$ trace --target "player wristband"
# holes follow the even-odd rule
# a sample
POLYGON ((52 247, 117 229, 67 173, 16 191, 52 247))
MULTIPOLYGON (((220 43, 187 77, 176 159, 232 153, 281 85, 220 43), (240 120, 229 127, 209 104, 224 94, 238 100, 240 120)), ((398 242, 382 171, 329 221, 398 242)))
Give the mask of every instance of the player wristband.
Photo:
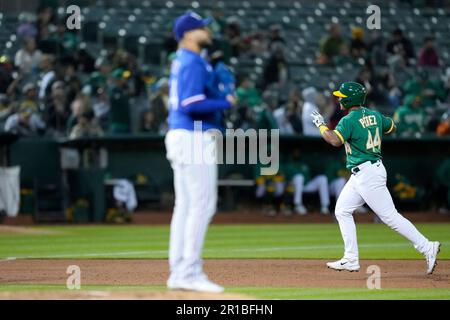
POLYGON ((329 131, 329 128, 325 125, 321 125, 319 128, 321 134, 323 135, 324 132, 329 131))

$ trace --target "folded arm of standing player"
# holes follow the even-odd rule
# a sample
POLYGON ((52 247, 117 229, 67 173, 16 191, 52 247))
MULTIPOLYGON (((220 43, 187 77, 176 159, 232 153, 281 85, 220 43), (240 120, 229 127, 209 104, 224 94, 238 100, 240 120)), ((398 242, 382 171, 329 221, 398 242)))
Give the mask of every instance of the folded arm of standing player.
POLYGON ((193 63, 187 68, 181 70, 180 77, 180 82, 185 86, 182 88, 178 88, 181 101, 180 104, 181 105, 180 110, 187 113, 209 113, 230 108, 235 104, 235 99, 231 94, 225 99, 215 99, 207 98, 205 91, 206 85, 206 78, 207 72, 204 66, 199 63, 193 63))

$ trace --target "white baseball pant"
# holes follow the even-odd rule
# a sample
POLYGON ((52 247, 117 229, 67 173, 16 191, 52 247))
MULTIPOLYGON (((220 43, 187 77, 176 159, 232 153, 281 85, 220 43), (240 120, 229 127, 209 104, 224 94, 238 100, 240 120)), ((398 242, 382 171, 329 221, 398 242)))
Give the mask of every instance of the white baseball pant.
POLYGON ((166 134, 165 142, 167 153, 167 157, 171 164, 174 175, 175 203, 170 229, 169 262, 171 277, 180 280, 190 280, 203 274, 203 264, 201 256, 208 226, 216 210, 217 198, 217 163, 196 163, 190 155, 208 152, 216 152, 216 143, 212 134, 183 130, 179 130, 171 130, 166 134), (194 147, 192 142, 196 134, 202 143, 194 147))
POLYGON ((321 207, 328 207, 330 202, 329 192, 328 187, 328 180, 325 175, 321 175, 317 176, 310 181, 304 186, 304 175, 298 174, 292 178, 292 182, 294 187, 294 205, 296 206, 303 205, 303 193, 319 192, 321 207))
POLYGON ((356 261, 359 257, 357 242, 356 226, 352 215, 355 210, 366 203, 384 223, 410 241, 420 253, 425 253, 429 247, 429 242, 415 227, 411 222, 398 213, 395 207, 391 196, 386 185, 387 175, 383 162, 379 161, 373 164, 369 161, 359 165, 360 171, 352 175, 342 191, 336 203, 335 214, 338 221, 345 247, 345 251, 344 258, 356 261))

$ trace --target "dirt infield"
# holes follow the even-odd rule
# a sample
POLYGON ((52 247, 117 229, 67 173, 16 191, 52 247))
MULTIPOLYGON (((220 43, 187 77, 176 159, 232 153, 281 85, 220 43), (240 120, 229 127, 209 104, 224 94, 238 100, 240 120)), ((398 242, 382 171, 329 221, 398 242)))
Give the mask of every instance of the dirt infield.
POLYGON ((154 292, 150 292, 143 290, 131 290, 109 291, 80 291, 76 290, 72 291, 66 290, 68 291, 43 291, 4 292, 0 292, 0 300, 254 300, 255 298, 248 296, 236 294, 211 294, 178 291, 154 292))
MULTIPOLYGON (((260 210, 239 208, 238 210, 226 212, 218 212, 214 217, 212 224, 265 224, 318 223, 336 223, 332 215, 327 216, 317 213, 312 213, 305 216, 291 215, 293 216, 287 216, 280 214, 274 217, 262 214, 260 210)), ((170 224, 172 213, 170 210, 162 210, 158 211, 142 211, 134 213, 132 217, 132 224, 141 225, 166 225, 170 224)), ((441 214, 434 212, 401 212, 405 217, 414 223, 450 223, 450 214, 441 214)), ((34 224, 33 220, 31 215, 20 215, 15 218, 5 218, 4 225, 11 226, 29 226, 34 224)), ((357 223, 371 223, 376 222, 374 213, 366 214, 355 214, 354 218, 357 223)))
MULTIPOLYGON (((218 259, 205 261, 205 269, 212 279, 227 287, 313 287, 318 288, 322 287, 365 288, 368 275, 366 271, 368 266, 373 265, 379 266, 381 271, 382 288, 450 288, 450 260, 440 261, 434 274, 428 277, 425 273, 425 262, 421 260, 367 260, 361 261, 361 272, 354 273, 333 271, 325 267, 325 260, 249 259, 230 260, 226 259, 218 259)), ((35 284, 44 285, 65 285, 67 277, 66 270, 69 265, 78 265, 81 270, 81 285, 109 285, 114 286, 137 285, 165 285, 168 270, 167 265, 167 260, 12 260, 8 261, 2 260, 0 264, 0 286, 5 285, 35 284)))

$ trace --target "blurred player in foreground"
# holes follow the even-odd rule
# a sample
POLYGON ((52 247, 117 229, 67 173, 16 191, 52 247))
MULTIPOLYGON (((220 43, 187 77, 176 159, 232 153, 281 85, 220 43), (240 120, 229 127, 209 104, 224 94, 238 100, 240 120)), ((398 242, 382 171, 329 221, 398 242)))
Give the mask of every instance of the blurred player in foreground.
POLYGON ((332 269, 338 270, 359 271, 360 267, 355 223, 352 215, 355 210, 366 202, 370 207, 385 224, 412 242, 416 250, 425 256, 427 264, 427 273, 431 274, 435 268, 437 256, 440 248, 440 242, 431 242, 420 233, 411 222, 398 213, 395 207, 391 196, 386 185, 387 175, 385 168, 381 160, 381 146, 383 134, 390 134, 397 130, 392 119, 384 116, 376 111, 368 109, 363 106, 366 95, 366 90, 361 84, 354 82, 346 82, 341 85, 340 89, 332 94, 338 97, 342 109, 348 110, 348 115, 342 118, 334 131, 330 130, 326 125, 322 116, 317 112, 312 112, 313 121, 320 131, 325 141, 338 148, 344 144, 347 155, 347 168, 353 173, 340 194, 336 204, 335 214, 338 221, 345 246, 344 257, 336 262, 330 262, 326 265, 332 269))
POLYGON ((223 110, 230 108, 236 103, 233 94, 226 93, 220 98, 215 88, 210 88, 215 82, 213 68, 201 55, 202 50, 212 43, 211 35, 206 27, 210 21, 190 12, 177 18, 174 25, 174 35, 179 44, 178 50, 171 66, 170 81, 168 131, 165 140, 167 155, 174 173, 175 205, 171 224, 169 257, 170 275, 167 284, 168 288, 217 293, 223 292, 224 288, 210 281, 204 272, 201 255, 208 226, 216 210, 217 196, 217 162, 204 159, 205 154, 216 154, 216 143, 214 134, 207 130, 214 129, 221 130, 223 110))

